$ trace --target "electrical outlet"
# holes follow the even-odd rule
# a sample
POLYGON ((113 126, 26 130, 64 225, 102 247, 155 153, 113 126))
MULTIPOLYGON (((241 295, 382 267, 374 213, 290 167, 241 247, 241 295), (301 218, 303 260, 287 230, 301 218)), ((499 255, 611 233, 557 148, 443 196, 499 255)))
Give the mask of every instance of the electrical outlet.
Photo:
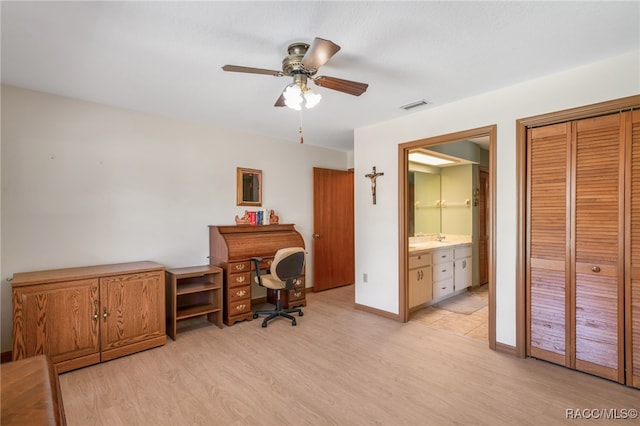
POLYGON ((366 283, 368 282, 368 275, 367 273, 363 273, 363 282, 366 283))

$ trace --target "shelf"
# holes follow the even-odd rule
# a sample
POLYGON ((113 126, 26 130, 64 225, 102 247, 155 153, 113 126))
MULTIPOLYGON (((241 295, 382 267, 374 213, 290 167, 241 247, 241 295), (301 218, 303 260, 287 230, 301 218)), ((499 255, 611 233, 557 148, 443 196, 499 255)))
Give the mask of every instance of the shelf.
POLYGON ((215 312, 221 311, 221 308, 215 305, 211 304, 205 304, 201 305, 198 305, 181 308, 177 310, 176 315, 176 319, 179 320, 201 315, 207 314, 215 312))
POLYGON ((207 282, 203 282, 199 283, 196 282, 184 284, 178 283, 177 288, 176 295, 182 295, 194 293, 211 290, 221 289, 223 287, 219 284, 207 282))

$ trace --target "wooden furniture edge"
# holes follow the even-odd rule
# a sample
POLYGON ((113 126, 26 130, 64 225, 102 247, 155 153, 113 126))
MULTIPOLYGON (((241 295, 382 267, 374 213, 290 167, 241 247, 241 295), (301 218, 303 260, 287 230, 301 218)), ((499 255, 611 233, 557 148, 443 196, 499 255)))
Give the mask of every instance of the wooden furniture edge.
POLYGON ((502 353, 510 356, 522 358, 519 354, 518 349, 514 346, 498 342, 495 342, 495 351, 501 353, 502 353))
POLYGON ((132 273, 138 273, 164 270, 164 266, 155 262, 149 261, 141 261, 137 262, 130 262, 100 265, 34 271, 30 272, 22 272, 13 274, 12 287, 19 287, 39 284, 61 282, 69 280, 77 280, 104 277, 132 273))

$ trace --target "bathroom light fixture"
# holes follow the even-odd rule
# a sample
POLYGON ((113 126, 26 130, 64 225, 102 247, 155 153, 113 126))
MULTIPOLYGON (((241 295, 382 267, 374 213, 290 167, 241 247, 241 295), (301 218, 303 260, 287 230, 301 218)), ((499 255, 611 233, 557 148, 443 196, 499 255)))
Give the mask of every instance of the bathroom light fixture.
POLYGON ((429 165, 434 166, 438 166, 451 164, 455 163, 455 161, 427 154, 420 152, 411 152, 408 157, 409 161, 429 165))

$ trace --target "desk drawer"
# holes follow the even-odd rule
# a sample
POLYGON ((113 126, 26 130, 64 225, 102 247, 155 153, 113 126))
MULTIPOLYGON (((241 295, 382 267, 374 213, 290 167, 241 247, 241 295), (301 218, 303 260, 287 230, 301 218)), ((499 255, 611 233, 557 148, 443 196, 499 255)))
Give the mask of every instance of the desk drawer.
POLYGON ((228 298, 229 304, 241 300, 250 299, 251 293, 251 286, 246 286, 229 288, 228 293, 228 298))
POLYGON ((236 287, 241 286, 250 285, 251 272, 247 272, 245 273, 237 273, 231 274, 229 275, 229 279, 228 286, 231 287, 236 287))
POLYGON ((244 313, 251 312, 251 302, 249 298, 245 300, 229 301, 228 305, 229 311, 229 317, 242 314, 244 313))
POLYGON ((247 272, 251 271, 251 262, 249 261, 245 261, 243 262, 239 262, 229 263, 228 266, 228 270, 230 274, 247 271, 247 272))
POLYGON ((305 298, 305 289, 303 288, 294 288, 288 292, 288 297, 289 303, 297 301, 305 298))

